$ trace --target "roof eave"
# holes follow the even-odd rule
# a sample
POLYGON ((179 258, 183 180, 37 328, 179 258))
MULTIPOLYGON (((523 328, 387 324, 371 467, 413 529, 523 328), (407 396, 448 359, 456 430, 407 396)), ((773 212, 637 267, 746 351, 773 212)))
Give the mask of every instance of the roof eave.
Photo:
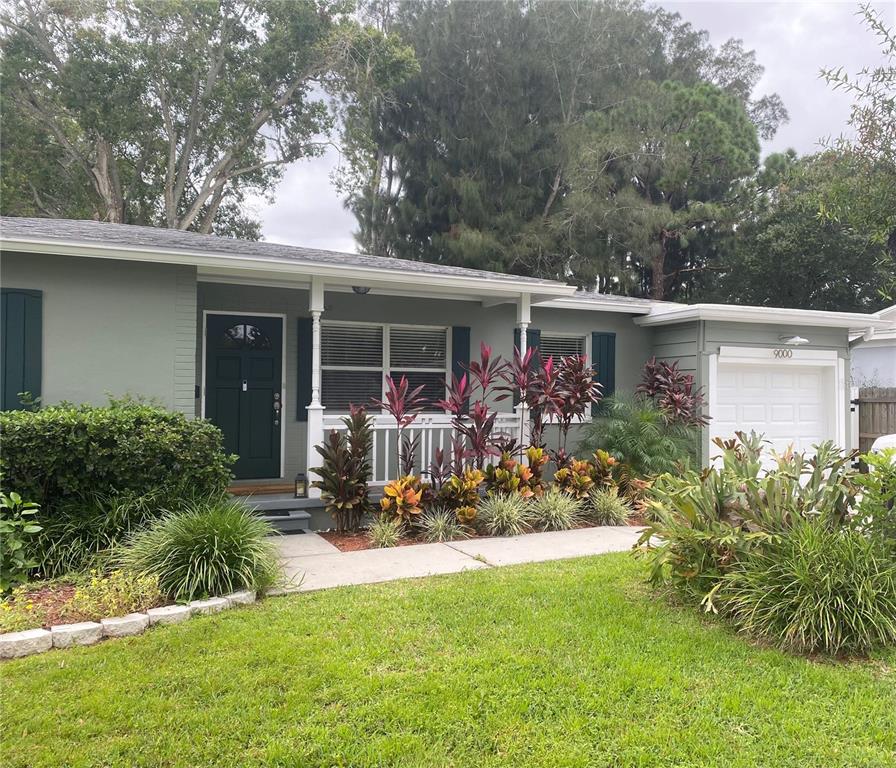
POLYGON ((892 327, 892 321, 884 320, 874 314, 851 313, 800 309, 708 304, 696 304, 674 309, 658 310, 655 306, 649 315, 634 319, 636 324, 649 327, 701 320, 782 325, 786 324, 813 327, 827 327, 861 331, 869 328, 886 329, 892 327))
POLYGON ((613 312, 634 315, 648 315, 652 310, 652 306, 634 302, 628 303, 622 300, 616 301, 612 300, 602 301, 598 299, 585 299, 573 296, 551 299, 532 305, 534 306, 552 308, 607 312, 613 312))

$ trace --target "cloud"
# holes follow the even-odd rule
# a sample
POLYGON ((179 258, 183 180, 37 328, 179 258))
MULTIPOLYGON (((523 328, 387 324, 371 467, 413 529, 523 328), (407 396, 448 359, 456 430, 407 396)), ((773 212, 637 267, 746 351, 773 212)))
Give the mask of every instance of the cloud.
MULTIPOLYGON (((824 138, 849 133, 847 125, 851 102, 850 95, 831 89, 819 76, 820 68, 842 66, 852 75, 866 66, 878 66, 883 59, 873 36, 855 15, 858 6, 851 2, 668 2, 659 3, 666 9, 676 11, 696 27, 707 30, 715 46, 732 37, 742 39, 747 48, 753 48, 766 71, 757 88, 757 94, 779 92, 790 114, 790 120, 771 141, 763 142, 764 153, 793 148, 802 154, 816 152, 824 138)), ((340 161, 338 153, 330 148, 324 156, 292 164, 276 191, 273 204, 258 198, 251 204, 262 221, 263 236, 269 241, 349 252, 357 251, 353 235, 355 219, 345 208, 329 177, 340 161)), ((888 22, 896 22, 896 4, 877 5, 888 22)))

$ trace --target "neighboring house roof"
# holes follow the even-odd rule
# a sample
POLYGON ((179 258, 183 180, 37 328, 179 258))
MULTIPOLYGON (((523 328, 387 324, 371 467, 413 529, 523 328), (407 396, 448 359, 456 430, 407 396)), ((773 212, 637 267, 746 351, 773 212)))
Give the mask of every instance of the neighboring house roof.
POLYGON ((853 334, 850 335, 851 342, 851 346, 856 347, 864 346, 879 347, 896 346, 896 304, 877 312, 874 316, 878 319, 889 322, 889 327, 882 329, 873 329, 871 333, 866 332, 853 334))

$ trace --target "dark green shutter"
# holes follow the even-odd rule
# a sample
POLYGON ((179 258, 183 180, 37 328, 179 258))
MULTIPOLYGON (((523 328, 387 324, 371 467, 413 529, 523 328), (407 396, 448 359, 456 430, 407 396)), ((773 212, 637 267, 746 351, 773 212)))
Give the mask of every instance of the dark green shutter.
POLYGON ((312 319, 299 317, 297 327, 297 421, 306 422, 308 418, 307 407, 311 403, 312 389, 312 319))
MULTIPOLYGON (((608 397, 615 392, 616 333, 592 332, 592 365, 596 370, 595 380, 602 385, 602 397, 608 397)), ((592 414, 596 414, 598 410, 598 404, 592 404, 592 414)))
MULTIPOLYGON (((459 379, 466 373, 465 367, 470 363, 470 327, 462 326, 453 326, 451 330, 452 358, 452 374, 459 379)), ((465 409, 466 411, 469 405, 467 401, 465 409)))
POLYGON ((18 394, 26 392, 35 398, 41 397, 42 355, 42 295, 40 291, 16 289, 3 289, 0 293, 0 320, 2 324, 2 343, 0 347, 0 374, 2 378, 0 385, 0 409, 5 410, 14 410, 23 408, 18 394))

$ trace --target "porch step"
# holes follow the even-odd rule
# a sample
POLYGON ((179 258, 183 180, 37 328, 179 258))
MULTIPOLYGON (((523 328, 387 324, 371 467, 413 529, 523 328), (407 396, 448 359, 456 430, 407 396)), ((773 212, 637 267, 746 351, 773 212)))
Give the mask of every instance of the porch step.
POLYGON ((292 494, 283 493, 257 497, 237 496, 245 506, 258 514, 278 531, 282 533, 310 530, 311 524, 311 515, 307 508, 321 505, 315 500, 294 498, 292 494))

